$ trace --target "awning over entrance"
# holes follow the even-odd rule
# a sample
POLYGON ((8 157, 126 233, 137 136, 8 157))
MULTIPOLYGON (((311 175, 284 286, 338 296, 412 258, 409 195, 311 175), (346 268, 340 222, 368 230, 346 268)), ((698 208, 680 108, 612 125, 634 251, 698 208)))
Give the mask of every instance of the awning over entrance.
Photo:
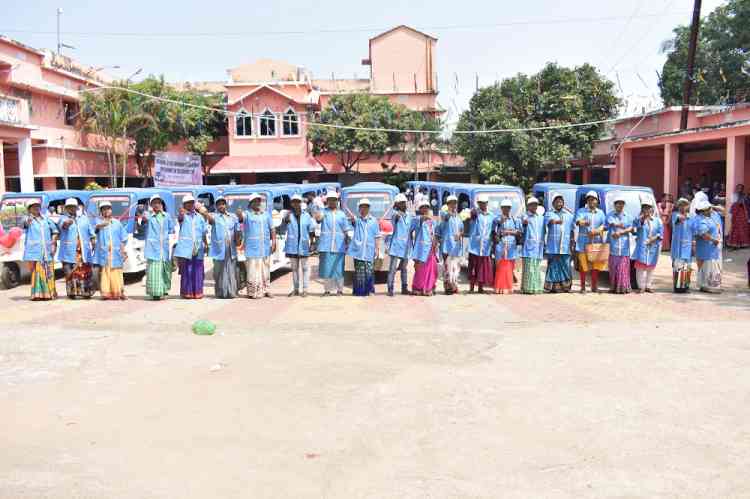
POLYGON ((210 171, 210 175, 229 174, 254 173, 313 172, 320 172, 324 169, 313 158, 295 155, 260 155, 258 156, 227 156, 218 161, 216 165, 210 171))

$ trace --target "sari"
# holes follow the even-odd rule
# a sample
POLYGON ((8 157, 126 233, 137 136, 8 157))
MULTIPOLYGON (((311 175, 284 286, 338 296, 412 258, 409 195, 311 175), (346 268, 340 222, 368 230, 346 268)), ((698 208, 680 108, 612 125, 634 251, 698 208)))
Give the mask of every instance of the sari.
POLYGON ((232 240, 226 241, 225 258, 221 260, 217 259, 213 260, 214 293, 217 298, 234 298, 237 296, 239 287, 238 280, 238 271, 237 258, 231 254, 231 248, 232 240))
POLYGON ((530 258, 522 258, 522 274, 521 291, 525 294, 539 294, 543 293, 544 289, 542 277, 540 270, 541 259, 528 257, 530 258))
POLYGON ((748 215, 748 205, 747 198, 743 198, 736 202, 731 206, 730 211, 732 226, 727 241, 727 246, 734 248, 744 248, 750 246, 750 221, 748 215))
POLYGON ((95 293, 93 278, 93 272, 91 264, 83 262, 81 242, 79 238, 76 248, 76 263, 63 263, 63 267, 65 274, 67 296, 72 299, 78 297, 91 298, 95 293))
POLYGON ((373 263, 365 260, 354 259, 353 293, 354 296, 367 296, 375 293, 373 267, 373 263))
POLYGON ((29 262, 31 273, 31 299, 35 301, 48 300, 57 298, 57 293, 55 283, 54 267, 53 262, 47 262, 35 261, 29 262))
POLYGON ((204 260, 195 255, 191 258, 178 258, 179 266, 179 271, 181 276, 180 287, 180 294, 183 298, 190 299, 203 299, 204 271, 204 260))
POLYGON ((630 259, 628 256, 619 256, 610 254, 609 258, 610 286, 610 292, 618 294, 627 294, 631 292, 630 259))
POLYGON ((252 258, 248 257, 245 262, 247 281, 247 296, 254 299, 261 298, 270 292, 270 257, 266 257, 252 258))
POLYGON ((430 252, 426 262, 421 262, 415 259, 414 261, 415 271, 412 284, 412 288, 413 292, 424 293, 431 293, 434 291, 438 277, 438 265, 437 256, 433 247, 430 252))
POLYGON ((101 266, 100 273, 100 293, 103 300, 126 300, 124 288, 124 276, 122 268, 113 268, 113 253, 114 249, 111 237, 109 243, 107 261, 106 265, 101 266))
POLYGON ((513 272, 515 264, 515 261, 511 259, 497 259, 496 269, 493 286, 497 294, 512 294, 513 290, 513 272))
POLYGON ((571 256, 568 254, 547 254, 547 268, 545 276, 545 282, 544 286, 545 290, 551 293, 567 293, 571 291, 572 283, 571 256))

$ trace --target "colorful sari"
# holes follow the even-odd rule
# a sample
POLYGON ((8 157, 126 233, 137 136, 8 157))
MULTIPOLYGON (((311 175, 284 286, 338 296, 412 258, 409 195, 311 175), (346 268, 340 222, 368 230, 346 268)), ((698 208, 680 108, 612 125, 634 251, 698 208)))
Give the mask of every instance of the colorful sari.
POLYGON ((77 242, 76 253, 76 263, 63 263, 63 267, 65 274, 67 296, 72 299, 77 297, 90 298, 94 295, 95 290, 94 287, 92 266, 88 263, 83 263, 81 242, 79 238, 77 242))
POLYGON ((100 272, 100 293, 103 300, 126 300, 124 288, 124 276, 122 268, 112 268, 113 254, 114 248, 110 237, 108 252, 107 265, 101 267, 100 272))
POLYGON ((181 278, 180 281, 180 296, 186 299, 203 299, 204 271, 204 262, 202 258, 195 256, 191 258, 178 258, 179 270, 181 278))
POLYGON ((545 290, 551 293, 567 293, 571 291, 572 283, 571 256, 567 254, 547 254, 547 268, 545 276, 545 282, 544 286, 545 290))
POLYGON ((732 226, 727 241, 727 246, 734 248, 744 248, 750 246, 750 222, 748 216, 748 208, 744 199, 736 202, 732 205, 730 211, 732 226))
POLYGON ((628 256, 618 256, 610 254, 609 259, 609 264, 610 292, 618 294, 627 294, 631 292, 630 259, 628 256))
POLYGON ((373 263, 369 261, 354 259, 353 293, 354 296, 367 296, 375 293, 373 267, 373 263))
POLYGON ((438 263, 436 254, 434 248, 430 252, 426 262, 421 262, 417 260, 414 260, 415 271, 412 284, 412 290, 416 293, 423 293, 428 294, 434 291, 438 277, 438 263))
POLYGON ((37 261, 33 262, 29 262, 31 273, 31 299, 35 301, 57 299, 57 295, 55 283, 54 266, 53 262, 42 262, 37 261))

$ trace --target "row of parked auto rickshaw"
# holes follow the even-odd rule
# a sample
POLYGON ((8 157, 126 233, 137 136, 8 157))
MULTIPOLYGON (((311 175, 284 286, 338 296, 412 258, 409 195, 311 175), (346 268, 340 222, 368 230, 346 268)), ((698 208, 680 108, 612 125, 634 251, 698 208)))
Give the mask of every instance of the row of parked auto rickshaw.
MULTIPOLYGON (((271 263, 272 270, 287 266, 288 262, 283 250, 285 237, 281 224, 284 211, 290 208, 292 195, 298 194, 311 199, 333 189, 341 192, 341 207, 348 213, 357 214, 357 201, 366 197, 371 204, 370 213, 381 221, 381 245, 387 245, 390 234, 390 221, 394 199, 399 192, 398 187, 378 182, 364 182, 343 188, 336 182, 302 184, 270 184, 107 189, 94 191, 61 190, 24 193, 5 193, 0 201, 0 221, 2 229, 0 233, 0 278, 6 287, 14 287, 27 277, 28 269, 22 264, 23 248, 23 223, 27 215, 26 207, 31 200, 41 202, 42 210, 54 220, 61 214, 66 198, 78 199, 81 212, 91 217, 97 217, 99 203, 106 200, 112 204, 113 215, 121 221, 130 235, 126 248, 128 255, 123 271, 127 274, 143 272, 147 266, 143 253, 145 235, 139 233, 136 221, 141 211, 147 209, 150 197, 158 193, 165 201, 167 212, 175 217, 184 196, 189 194, 212 210, 219 195, 225 198, 230 212, 246 208, 251 194, 257 193, 262 196, 268 214, 279 231, 279 242, 271 263)), ((501 200, 511 200, 513 216, 520 216, 525 210, 525 194, 519 187, 500 185, 413 181, 406 185, 412 196, 427 196, 433 208, 433 215, 437 217, 448 196, 453 195, 459 199, 459 209, 474 208, 479 194, 488 195, 490 211, 499 212, 501 200)), ((636 217, 640 208, 640 197, 644 195, 654 198, 653 191, 647 187, 602 184, 578 185, 559 183, 540 183, 533 186, 531 193, 540 200, 543 209, 551 209, 551 192, 558 192, 564 196, 566 205, 572 212, 583 205, 586 192, 593 190, 598 193, 604 213, 613 210, 613 200, 619 194, 627 197, 626 210, 636 217)), ((380 251, 384 258, 375 263, 375 271, 388 269, 387 251, 380 251)), ((352 261, 347 261, 347 270, 353 269, 352 261)), ((317 207, 312 202, 307 208, 314 211, 317 207)))

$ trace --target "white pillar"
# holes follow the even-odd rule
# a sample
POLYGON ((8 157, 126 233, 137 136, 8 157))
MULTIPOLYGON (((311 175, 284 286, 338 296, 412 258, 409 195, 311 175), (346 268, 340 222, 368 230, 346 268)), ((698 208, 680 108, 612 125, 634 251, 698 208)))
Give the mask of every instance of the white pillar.
POLYGON ((18 159, 19 167, 20 187, 22 192, 34 192, 34 175, 33 168, 32 145, 31 138, 24 138, 19 141, 18 146, 18 159))

